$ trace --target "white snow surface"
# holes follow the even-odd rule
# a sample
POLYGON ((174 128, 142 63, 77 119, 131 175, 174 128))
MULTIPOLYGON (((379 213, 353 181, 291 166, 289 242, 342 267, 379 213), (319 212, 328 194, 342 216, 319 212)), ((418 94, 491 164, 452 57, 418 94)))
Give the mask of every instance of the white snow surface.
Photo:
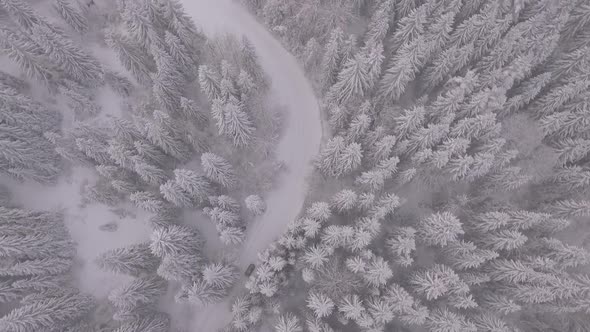
MULTIPOLYGON (((288 114, 285 129, 278 147, 278 159, 284 161, 287 171, 280 179, 276 190, 267 194, 267 211, 248 226, 247 235, 237 261, 241 276, 249 264, 256 263, 257 253, 264 250, 285 231, 288 223, 297 218, 303 206, 308 187, 306 178, 312 171, 312 162, 319 150, 322 136, 321 118, 317 99, 302 69, 295 58, 245 9, 230 0, 181 0, 185 10, 203 30, 208 36, 220 33, 229 33, 238 36, 245 35, 252 43, 256 50, 263 68, 271 80, 271 96, 279 103, 284 105, 288 114)), ((224 302, 209 306, 196 314, 190 326, 190 331, 200 331, 213 332, 221 329, 231 321, 230 307, 234 296, 245 290, 243 286, 245 278, 241 278, 231 294, 224 302)))

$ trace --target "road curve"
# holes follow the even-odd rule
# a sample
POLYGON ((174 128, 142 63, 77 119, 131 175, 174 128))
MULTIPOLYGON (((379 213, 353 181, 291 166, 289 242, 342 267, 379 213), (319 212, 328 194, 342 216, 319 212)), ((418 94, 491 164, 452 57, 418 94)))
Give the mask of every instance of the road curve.
MULTIPOLYGON (((296 59, 251 15, 243 8, 229 0, 181 0, 185 10, 203 30, 208 35, 219 33, 230 33, 238 36, 245 35, 255 47, 263 68, 270 77, 272 82, 271 91, 273 98, 286 107, 287 115, 286 127, 278 147, 278 158, 287 165, 287 173, 281 177, 278 188, 267 195, 267 212, 248 227, 247 235, 239 256, 238 265, 241 274, 250 263, 256 263, 257 253, 263 250, 284 232, 288 223, 297 217, 303 205, 308 186, 305 178, 312 172, 312 161, 319 150, 322 136, 321 118, 318 103, 312 88, 296 59)), ((232 299, 230 295, 226 301, 206 308, 197 314, 191 324, 191 331, 199 331, 214 332, 226 326, 231 320, 230 304, 232 299)), ((238 285, 234 289, 233 296, 243 290, 243 277, 238 285)))

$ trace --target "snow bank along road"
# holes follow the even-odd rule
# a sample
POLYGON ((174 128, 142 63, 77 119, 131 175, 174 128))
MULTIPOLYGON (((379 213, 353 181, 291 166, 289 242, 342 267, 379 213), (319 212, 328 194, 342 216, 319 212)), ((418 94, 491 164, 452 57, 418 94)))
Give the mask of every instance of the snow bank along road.
MULTIPOLYGON (((284 161, 287 167, 287 172, 280 180, 279 189, 268 194, 266 213, 254 223, 248 226, 247 235, 238 259, 238 265, 241 275, 250 263, 255 263, 258 252, 263 250, 284 232, 288 223, 297 217, 303 205, 307 189, 306 177, 311 171, 311 162, 319 150, 322 133, 319 107, 312 88, 294 57, 252 16, 243 8, 229 0, 181 0, 186 11, 204 31, 208 35, 219 33, 230 33, 238 36, 245 35, 255 47, 263 68, 272 80, 272 96, 281 104, 286 106, 288 114, 285 131, 278 147, 278 158, 284 161)), ((215 332, 223 327, 231 321, 230 305, 232 299, 228 298, 225 302, 210 306, 198 314, 193 322, 191 331, 215 332)), ((235 293, 244 287, 238 284, 235 293)))

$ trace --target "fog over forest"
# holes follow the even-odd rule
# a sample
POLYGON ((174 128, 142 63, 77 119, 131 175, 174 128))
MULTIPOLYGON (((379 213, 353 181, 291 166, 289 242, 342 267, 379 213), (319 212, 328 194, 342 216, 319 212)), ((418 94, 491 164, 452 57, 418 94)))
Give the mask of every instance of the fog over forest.
POLYGON ((0 332, 590 332, 590 0, 0 0, 0 332))

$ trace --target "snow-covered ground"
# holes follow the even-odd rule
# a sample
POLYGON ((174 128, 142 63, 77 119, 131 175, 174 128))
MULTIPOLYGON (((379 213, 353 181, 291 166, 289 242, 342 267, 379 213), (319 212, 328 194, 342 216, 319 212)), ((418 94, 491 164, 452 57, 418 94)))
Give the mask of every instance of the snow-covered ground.
MULTIPOLYGON (((288 170, 280 179, 276 190, 267 194, 267 212, 248 227, 248 233, 237 263, 241 274, 250 263, 256 263, 257 253, 263 250, 284 232, 287 224, 297 216, 302 208, 307 191, 306 176, 312 172, 311 163, 320 146, 322 131, 318 102, 311 87, 297 61, 260 23, 243 8, 229 0, 181 0, 187 12, 203 30, 206 34, 227 33, 246 36, 255 47, 263 68, 272 80, 271 93, 276 102, 285 106, 288 113, 285 132, 278 146, 278 159, 284 161, 288 170)), ((195 316, 189 331, 202 331, 213 332, 225 326, 231 319, 230 307, 231 299, 229 296, 225 302, 208 307, 195 316)), ((232 294, 239 293, 243 288, 243 277, 232 294)))

